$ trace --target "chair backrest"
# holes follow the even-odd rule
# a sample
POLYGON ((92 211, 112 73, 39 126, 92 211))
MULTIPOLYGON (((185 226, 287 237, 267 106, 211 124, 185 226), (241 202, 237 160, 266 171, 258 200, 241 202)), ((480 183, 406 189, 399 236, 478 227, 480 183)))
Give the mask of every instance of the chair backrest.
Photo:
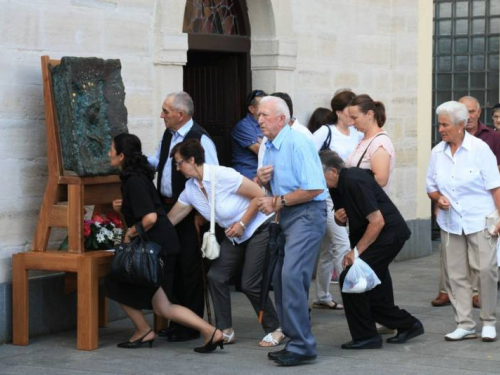
POLYGON ((59 136, 57 117, 57 113, 54 100, 52 79, 50 69, 60 64, 60 60, 51 60, 49 56, 41 56, 41 62, 43 85, 43 91, 45 106, 46 138, 49 176, 54 177, 59 177, 64 175, 63 167, 62 154, 59 136))

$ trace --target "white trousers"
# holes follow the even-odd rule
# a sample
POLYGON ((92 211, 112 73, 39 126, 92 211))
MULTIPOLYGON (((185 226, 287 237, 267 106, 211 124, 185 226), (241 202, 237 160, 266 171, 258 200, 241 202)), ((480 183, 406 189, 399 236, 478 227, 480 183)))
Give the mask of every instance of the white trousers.
POLYGON ((350 245, 348 237, 347 229, 336 224, 334 218, 333 201, 328 193, 327 201, 327 223, 326 232, 321 246, 316 276, 316 302, 328 302, 332 301, 332 297, 330 293, 330 282, 334 268, 339 276, 342 271, 342 261, 344 256, 350 249, 350 245))

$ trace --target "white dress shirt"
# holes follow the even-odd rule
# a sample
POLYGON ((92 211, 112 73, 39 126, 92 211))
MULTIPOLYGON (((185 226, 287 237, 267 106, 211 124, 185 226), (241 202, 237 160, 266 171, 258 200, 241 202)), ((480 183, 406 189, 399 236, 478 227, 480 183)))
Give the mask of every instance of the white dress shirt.
MULTIPOLYGON (((191 118, 187 123, 182 126, 177 132, 170 130, 172 133, 172 139, 170 145, 169 154, 164 167, 162 178, 160 191, 162 196, 167 197, 172 197, 172 183, 171 179, 172 169, 172 158, 169 156, 171 151, 175 145, 183 141, 186 135, 191 129, 193 125, 193 121, 191 118)), ((205 152, 205 162, 209 164, 219 165, 215 145, 209 137, 202 135, 200 142, 205 152)), ((162 142, 160 139, 159 145, 154 156, 148 157, 148 161, 156 170, 159 164, 162 142)))
POLYGON ((451 208, 447 210, 439 210, 437 217, 437 222, 441 229, 447 232, 458 235, 479 232, 485 228, 485 217, 496 209, 491 190, 500 186, 500 176, 496 159, 488 145, 481 140, 465 132, 464 140, 453 156, 448 143, 443 141, 434 147, 432 151, 426 178, 426 189, 428 193, 438 192, 446 197, 450 202, 451 208))
MULTIPOLYGON (((293 130, 297 131, 307 137, 308 139, 313 140, 313 135, 306 126, 300 124, 298 120, 294 118, 294 123, 290 126, 293 130)), ((264 136, 262 140, 259 148, 258 159, 258 168, 259 170, 262 166, 263 161, 266 149, 265 145, 268 139, 264 136)))
MULTIPOLYGON (((235 170, 231 168, 221 166, 204 164, 203 171, 203 185, 207 194, 207 198, 203 193, 197 180, 192 178, 187 181, 184 190, 179 197, 178 201, 182 204, 192 206, 207 220, 210 221, 211 179, 211 168, 215 168, 215 222, 225 229, 229 228, 233 224, 239 222, 248 208, 251 200, 238 194, 237 191, 243 182, 244 176, 235 170)), ((245 223, 246 227, 241 237, 232 239, 237 243, 243 242, 250 238, 260 225, 272 216, 258 212, 249 223, 245 223)))

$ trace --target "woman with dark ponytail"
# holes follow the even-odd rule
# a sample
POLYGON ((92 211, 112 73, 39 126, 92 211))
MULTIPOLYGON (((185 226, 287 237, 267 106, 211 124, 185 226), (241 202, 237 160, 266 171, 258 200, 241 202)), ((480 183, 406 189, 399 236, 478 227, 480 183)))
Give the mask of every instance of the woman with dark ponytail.
POLYGON ((163 208, 157 191, 153 183, 154 171, 149 165, 146 157, 142 154, 141 143, 137 136, 130 134, 123 133, 114 137, 109 154, 111 166, 119 168, 122 185, 122 200, 113 202, 114 209, 120 209, 129 228, 125 235, 124 242, 129 242, 138 235, 137 229, 141 224, 149 239, 161 245, 165 262, 165 277, 160 287, 147 287, 119 282, 108 275, 105 282, 105 290, 107 297, 117 301, 134 324, 135 330, 133 336, 127 341, 117 345, 121 348, 138 348, 148 344, 151 348, 155 338, 155 334, 145 319, 141 309, 154 310, 155 314, 198 330, 205 337, 205 345, 194 350, 203 353, 215 350, 218 345, 222 348, 223 334, 187 308, 172 303, 172 268, 175 255, 180 250, 177 235, 163 208))
POLYGON ((395 151, 391 140, 386 132, 382 130, 386 120, 385 107, 383 103, 373 100, 370 96, 363 94, 355 97, 348 107, 349 113, 356 129, 364 134, 363 138, 349 157, 346 162, 346 167, 357 167, 371 171, 376 181, 383 189, 387 194, 389 191, 391 176, 395 162, 395 151))

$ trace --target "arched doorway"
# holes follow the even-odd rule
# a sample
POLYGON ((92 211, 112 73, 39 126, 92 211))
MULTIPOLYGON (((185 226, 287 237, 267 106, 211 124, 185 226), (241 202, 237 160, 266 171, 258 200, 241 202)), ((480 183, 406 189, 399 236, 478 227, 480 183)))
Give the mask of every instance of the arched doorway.
POLYGON ((183 31, 188 34, 188 45, 187 62, 183 70, 183 88, 193 97, 195 108, 194 119, 206 129, 212 137, 217 147, 219 160, 222 165, 231 166, 231 131, 236 122, 243 117, 246 112, 244 103, 246 94, 251 88, 250 59, 250 28, 245 0, 187 0, 185 9, 183 31))

